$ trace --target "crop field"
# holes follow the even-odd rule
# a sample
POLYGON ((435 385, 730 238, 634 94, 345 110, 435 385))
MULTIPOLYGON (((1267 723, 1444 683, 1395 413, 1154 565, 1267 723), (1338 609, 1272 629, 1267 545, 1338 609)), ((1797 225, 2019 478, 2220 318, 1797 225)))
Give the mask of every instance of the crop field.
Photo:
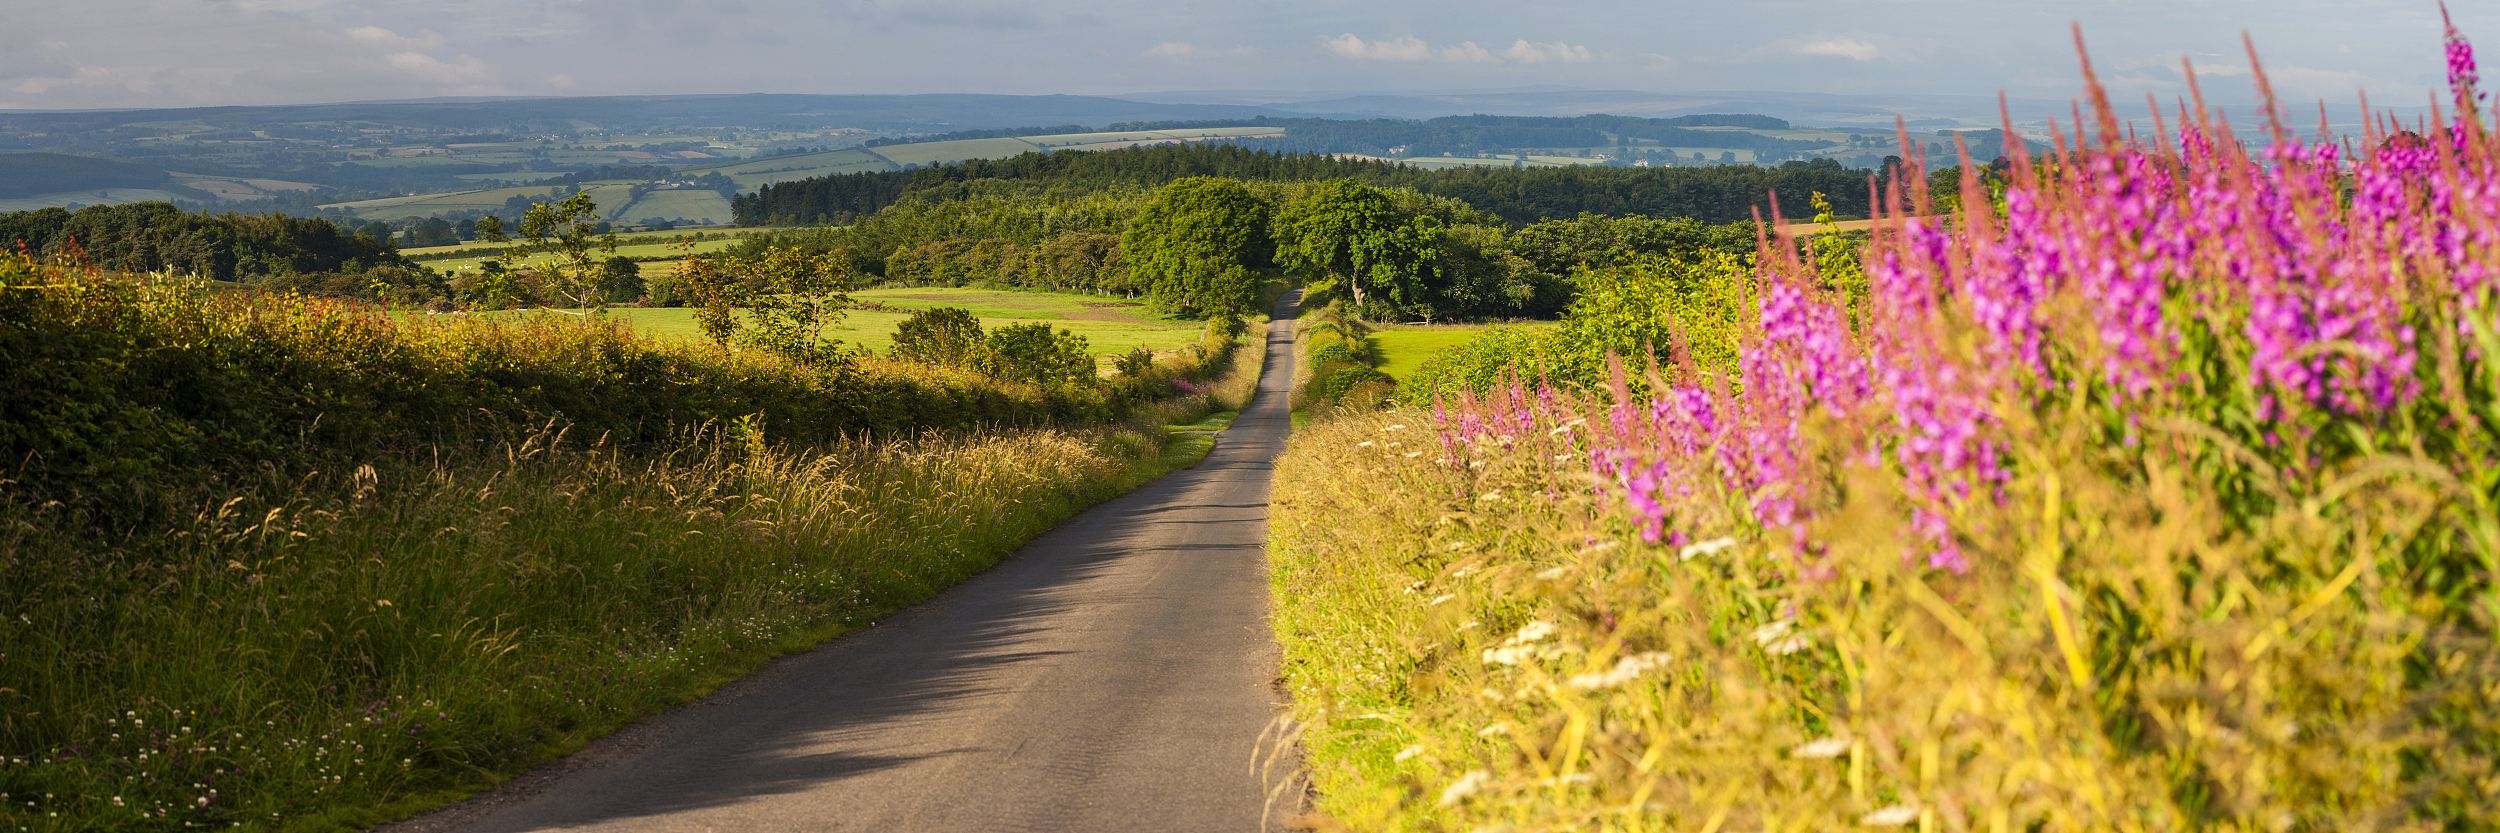
MULTIPOLYGON (((848 345, 863 345, 882 353, 891 346, 894 329, 915 310, 947 306, 964 308, 982 320, 984 327, 1040 322, 1084 336, 1095 355, 1104 360, 1140 347, 1166 353, 1196 343, 1203 332, 1201 323, 1157 317, 1135 302, 1092 296, 963 288, 871 288, 850 293, 855 302, 876 304, 890 309, 852 309, 825 334, 848 345)), ((693 340, 703 337, 688 308, 620 308, 609 313, 647 332, 693 340)), ((541 311, 512 311, 493 315, 512 316, 561 314, 541 311)))

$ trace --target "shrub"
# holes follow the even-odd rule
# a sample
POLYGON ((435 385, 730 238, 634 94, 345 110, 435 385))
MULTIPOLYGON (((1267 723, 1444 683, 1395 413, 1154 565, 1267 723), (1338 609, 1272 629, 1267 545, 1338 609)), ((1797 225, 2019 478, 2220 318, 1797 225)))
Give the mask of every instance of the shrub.
POLYGON ((1096 364, 1085 338, 1065 329, 1054 331, 1048 324, 1036 322, 998 327, 990 332, 982 361, 985 372, 1001 379, 1052 387, 1089 384, 1096 378, 1096 364))
POLYGON ((967 368, 979 365, 986 347, 986 338, 979 320, 966 310, 954 307, 938 307, 914 312, 898 325, 893 338, 892 353, 896 358, 935 365, 967 368))

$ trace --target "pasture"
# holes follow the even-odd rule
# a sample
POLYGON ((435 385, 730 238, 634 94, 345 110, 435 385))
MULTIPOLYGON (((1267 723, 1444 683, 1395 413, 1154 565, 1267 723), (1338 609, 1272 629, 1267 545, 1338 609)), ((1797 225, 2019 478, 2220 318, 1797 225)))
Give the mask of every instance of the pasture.
MULTIPOLYGON (((1402 380, 1440 353, 1465 343, 1487 329, 1488 325, 1386 325, 1375 329, 1370 335, 1380 358, 1376 368, 1394 378, 1402 380)), ((1550 321, 1527 325, 1531 328, 1551 326, 1550 321)))

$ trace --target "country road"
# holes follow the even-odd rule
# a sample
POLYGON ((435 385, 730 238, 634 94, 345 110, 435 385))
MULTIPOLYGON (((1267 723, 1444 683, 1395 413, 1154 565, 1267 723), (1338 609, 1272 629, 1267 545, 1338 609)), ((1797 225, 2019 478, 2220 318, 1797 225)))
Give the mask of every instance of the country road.
POLYGON ((1080 514, 993 568, 925 603, 805 653, 788 657, 697 702, 630 728, 484 796, 383 830, 395 833, 552 831, 1176 831, 1216 833, 1276 830, 1300 809, 1298 788, 1270 789, 1293 768, 1291 756, 1262 775, 1282 697, 1272 687, 1277 655, 1269 630, 1265 548, 1271 468, 1288 432, 1293 339, 1290 325, 1270 333, 1259 394, 1205 461, 1080 514))

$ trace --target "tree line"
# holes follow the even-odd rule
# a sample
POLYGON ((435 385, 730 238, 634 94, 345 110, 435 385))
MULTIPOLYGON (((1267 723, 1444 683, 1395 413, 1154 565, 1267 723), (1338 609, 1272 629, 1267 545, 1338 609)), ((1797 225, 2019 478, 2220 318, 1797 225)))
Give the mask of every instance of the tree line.
POLYGON ((111 270, 126 272, 180 272, 220 281, 244 281, 278 275, 321 273, 361 272, 382 267, 414 268, 387 238, 355 233, 329 221, 272 214, 215 214, 184 212, 167 203, 135 203, 68 210, 57 208, 0 214, 0 245, 48 258, 75 252, 77 259, 111 270))
POLYGON ((1345 297, 1354 313, 1376 320, 1487 320, 1552 316, 1570 301, 1576 273, 1641 258, 1714 250, 1750 255, 1755 243, 1752 223, 1706 223, 1696 219, 1586 214, 1514 226, 1461 200, 1343 178, 1304 182, 1268 182, 1190 175, 1153 188, 1127 186, 1071 194, 1014 181, 973 182, 917 195, 846 226, 755 235, 732 251, 748 259, 789 248, 843 259, 860 285, 984 286, 1139 297, 1168 313, 1195 318, 1247 313, 1262 282, 1278 278, 1303 282, 1316 297, 1345 297))
POLYGON ((1841 214, 1863 216, 1868 210, 1868 170, 1847 168, 1831 160, 1792 162, 1772 167, 1738 166, 1639 169, 1598 167, 1421 169, 1387 162, 1253 148, 1230 144, 1189 143, 1095 151, 1035 153, 999 160, 976 160, 906 171, 843 174, 770 185, 732 201, 740 225, 805 225, 852 222, 919 193, 980 180, 1011 180, 1064 191, 1155 185, 1191 175, 1268 182, 1351 179, 1370 185, 1456 198, 1515 225, 1585 213, 1688 217, 1715 224, 1770 216, 1775 193, 1779 212, 1792 218, 1810 213, 1809 193, 1826 193, 1841 214))

